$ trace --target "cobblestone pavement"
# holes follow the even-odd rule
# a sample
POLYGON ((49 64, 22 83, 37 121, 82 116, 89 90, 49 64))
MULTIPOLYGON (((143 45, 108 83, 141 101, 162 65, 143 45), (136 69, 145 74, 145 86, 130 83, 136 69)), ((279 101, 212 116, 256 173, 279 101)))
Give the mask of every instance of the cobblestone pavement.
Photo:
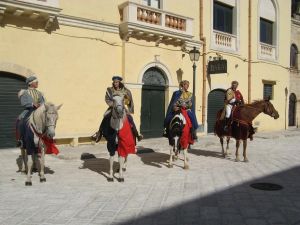
MULTIPOLYGON (((130 155, 124 183, 114 182, 109 184, 106 180, 106 175, 108 171, 108 156, 105 143, 81 146, 76 148, 68 147, 60 147, 61 152, 60 156, 46 156, 47 174, 47 183, 40 183, 37 172, 33 174, 33 186, 25 187, 25 175, 17 172, 18 168, 16 162, 19 155, 19 149, 0 149, 0 225, 20 224, 24 225, 69 224, 77 225, 94 224, 134 224, 138 225, 163 224, 174 224, 183 225, 192 224, 215 225, 300 225, 300 129, 278 132, 257 134, 252 142, 248 143, 248 153, 249 163, 233 162, 234 154, 225 159, 221 158, 219 142, 215 136, 210 135, 201 137, 190 151, 190 170, 183 170, 182 154, 175 164, 174 168, 168 168, 167 164, 169 149, 166 139, 161 138, 141 141, 138 146, 145 152, 153 150, 154 152, 135 155, 130 155), (283 186, 283 190, 275 191, 264 191, 253 189, 249 185, 255 182, 272 182, 283 186), (80 160, 82 154, 90 159, 80 160)), ((230 150, 234 153, 234 144, 232 140, 230 150)))

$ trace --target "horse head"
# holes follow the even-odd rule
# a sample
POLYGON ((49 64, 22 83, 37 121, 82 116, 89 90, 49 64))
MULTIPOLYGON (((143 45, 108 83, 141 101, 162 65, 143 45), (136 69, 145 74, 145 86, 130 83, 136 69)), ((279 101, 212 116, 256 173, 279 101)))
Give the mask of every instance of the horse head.
POLYGON ((274 119, 278 119, 279 118, 279 114, 278 112, 270 101, 270 98, 266 99, 264 101, 264 106, 263 113, 264 113, 274 118, 274 119))
POLYGON ((112 116, 117 119, 117 118, 119 119, 123 118, 125 111, 124 100, 124 96, 116 95, 114 95, 113 98, 113 105, 112 116))
POLYGON ((45 128, 44 135, 48 136, 47 137, 52 139, 55 135, 56 121, 57 123, 58 117, 58 111, 62 106, 63 105, 55 106, 54 104, 50 103, 46 103, 44 104, 45 108, 44 112, 45 116, 45 125, 44 123, 45 128))
POLYGON ((170 132, 172 137, 180 137, 182 133, 183 128, 185 123, 185 120, 183 116, 180 112, 181 111, 177 111, 172 119, 170 123, 170 132))

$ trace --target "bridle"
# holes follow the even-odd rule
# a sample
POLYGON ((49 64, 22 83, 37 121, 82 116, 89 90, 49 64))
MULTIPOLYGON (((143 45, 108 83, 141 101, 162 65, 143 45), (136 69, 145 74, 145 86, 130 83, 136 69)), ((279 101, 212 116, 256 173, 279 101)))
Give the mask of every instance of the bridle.
MULTIPOLYGON (((50 124, 48 119, 47 121, 47 112, 49 112, 45 110, 43 113, 44 114, 43 117, 43 121, 45 124, 45 129, 43 130, 41 135, 45 135, 45 134, 50 127, 54 127, 55 130, 56 127, 57 119, 51 123, 50 124)), ((32 113, 34 125, 36 125, 35 115, 36 111, 36 110, 32 113)), ((34 127, 35 132, 37 132, 35 128, 34 127)))

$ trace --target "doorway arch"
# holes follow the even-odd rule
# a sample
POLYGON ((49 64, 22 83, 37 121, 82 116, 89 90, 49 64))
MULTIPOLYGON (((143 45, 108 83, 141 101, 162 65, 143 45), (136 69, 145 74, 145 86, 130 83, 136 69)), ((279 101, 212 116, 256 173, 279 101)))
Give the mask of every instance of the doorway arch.
POLYGON ((295 126, 296 124, 296 107, 297 99, 295 94, 293 93, 291 93, 289 97, 289 124, 287 125, 291 126, 295 126))
POLYGON ((214 89, 208 94, 207 115, 207 133, 211 133, 214 132, 214 124, 215 126, 217 112, 224 107, 225 90, 221 89, 214 89))
POLYGON ((13 73, 0 71, 0 148, 8 148, 16 146, 15 135, 15 123, 18 116, 22 111, 23 109, 21 106, 17 95, 20 89, 26 88, 25 77, 13 73))
POLYGON ((144 74, 142 80, 143 85, 142 88, 142 93, 141 116, 141 123, 140 130, 144 137, 146 138, 161 137, 163 133, 163 129, 164 129, 163 125, 165 114, 165 95, 166 87, 168 82, 166 76, 162 70, 156 67, 152 67, 147 69, 144 74))

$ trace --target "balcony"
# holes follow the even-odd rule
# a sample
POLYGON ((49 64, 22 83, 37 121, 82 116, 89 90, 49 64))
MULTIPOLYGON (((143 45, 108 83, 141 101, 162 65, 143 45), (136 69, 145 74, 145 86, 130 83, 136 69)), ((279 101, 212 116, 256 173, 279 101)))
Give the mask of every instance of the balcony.
POLYGON ((59 0, 0 0, 0 23, 3 27, 6 24, 12 24, 17 26, 26 27, 31 27, 37 29, 42 28, 49 33, 57 29, 58 25, 57 16, 61 10, 59 7, 59 0))
POLYGON ((237 36, 232 34, 227 33, 216 30, 213 30, 212 41, 213 48, 215 48, 222 51, 236 52, 238 50, 237 47, 237 36))
POLYGON ((183 16, 157 9, 142 5, 131 2, 125 2, 119 6, 120 18, 121 22, 119 26, 120 33, 121 39, 127 40, 132 37, 138 39, 144 39, 148 41, 154 41, 158 45, 161 43, 168 44, 176 46, 180 46, 185 45, 192 40, 193 36, 193 19, 188 17, 183 16))
POLYGON ((276 60, 276 46, 271 45, 264 43, 260 42, 259 47, 259 58, 262 59, 274 61, 276 60))

